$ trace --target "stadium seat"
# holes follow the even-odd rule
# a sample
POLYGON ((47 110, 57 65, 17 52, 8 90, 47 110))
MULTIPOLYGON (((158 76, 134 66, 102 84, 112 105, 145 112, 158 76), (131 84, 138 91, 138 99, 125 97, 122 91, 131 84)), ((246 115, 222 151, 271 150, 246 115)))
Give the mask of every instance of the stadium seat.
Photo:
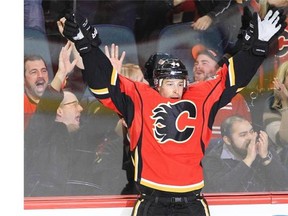
POLYGON ((134 34, 131 29, 127 27, 118 25, 110 24, 96 24, 98 25, 94 25, 99 33, 102 43, 100 47, 104 52, 104 46, 106 45, 110 47, 111 44, 114 43, 119 46, 119 54, 123 53, 122 52, 122 51, 126 51, 126 56, 124 60, 124 63, 130 63, 139 64, 137 52, 137 47, 135 38, 134 34))
POLYGON ((221 55, 223 52, 219 44, 221 44, 221 38, 220 34, 217 30, 213 28, 209 28, 208 30, 204 31, 199 31, 191 29, 191 23, 181 23, 179 24, 170 25, 161 30, 158 41, 157 52, 165 52, 170 54, 180 59, 185 65, 189 73, 189 77, 192 76, 193 67, 194 61, 191 54, 191 48, 195 45, 200 43, 207 47, 211 48, 219 52, 221 55))

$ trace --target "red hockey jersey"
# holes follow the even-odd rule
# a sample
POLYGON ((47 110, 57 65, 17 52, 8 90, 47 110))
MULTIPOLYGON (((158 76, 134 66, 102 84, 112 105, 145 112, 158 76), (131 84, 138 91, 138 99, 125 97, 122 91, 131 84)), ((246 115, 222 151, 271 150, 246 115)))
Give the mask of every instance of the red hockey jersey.
POLYGON ((264 58, 252 56, 249 52, 242 52, 229 60, 230 64, 224 65, 214 78, 208 81, 195 84, 188 87, 181 100, 172 99, 163 97, 155 90, 144 83, 134 82, 118 74, 112 67, 109 61, 99 48, 93 48, 92 51, 82 56, 85 67, 85 74, 90 89, 96 97, 106 106, 114 110, 123 116, 128 126, 130 138, 130 149, 132 152, 135 169, 135 181, 147 187, 170 192, 187 192, 200 189, 204 186, 203 173, 201 162, 208 144, 211 136, 212 126, 217 110, 227 104, 235 94, 250 81, 264 58), (246 64, 239 64, 244 61, 246 64))

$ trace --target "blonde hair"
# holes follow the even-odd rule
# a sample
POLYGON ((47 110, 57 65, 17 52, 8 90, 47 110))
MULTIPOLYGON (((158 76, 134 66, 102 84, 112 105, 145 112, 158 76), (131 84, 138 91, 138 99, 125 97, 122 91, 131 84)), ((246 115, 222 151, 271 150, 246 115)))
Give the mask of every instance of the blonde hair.
POLYGON ((263 19, 268 11, 269 7, 269 6, 273 6, 277 8, 284 8, 288 6, 288 1, 286 0, 258 0, 258 3, 260 7, 259 13, 259 17, 260 15, 261 19, 263 19))
POLYGON ((128 64, 123 64, 121 70, 120 74, 134 81, 143 82, 144 80, 144 76, 142 71, 139 65, 131 63, 126 63, 128 64))
MULTIPOLYGON (((282 63, 278 69, 277 73, 276 78, 278 78, 279 82, 284 83, 286 78, 288 75, 288 61, 286 61, 282 63)), ((277 90, 274 90, 274 102, 272 106, 274 108, 281 109, 282 107, 281 99, 279 95, 278 93, 277 95, 277 90)))
POLYGON ((136 70, 141 70, 140 66, 136 64, 130 63, 125 63, 127 64, 123 64, 121 70, 121 74, 125 76, 130 73, 136 70))

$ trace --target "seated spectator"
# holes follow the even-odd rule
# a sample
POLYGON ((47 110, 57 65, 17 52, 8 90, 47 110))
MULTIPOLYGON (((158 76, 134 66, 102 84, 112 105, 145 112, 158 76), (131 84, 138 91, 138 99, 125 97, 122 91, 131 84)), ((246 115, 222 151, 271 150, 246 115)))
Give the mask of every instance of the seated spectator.
POLYGON ((79 129, 80 123, 80 116, 83 109, 78 102, 77 98, 72 92, 66 91, 56 91, 52 86, 46 87, 46 89, 37 106, 37 110, 30 122, 28 127, 25 132, 24 141, 24 159, 25 163, 24 168, 24 196, 39 196, 64 195, 66 180, 70 174, 70 170, 68 170, 69 158, 72 156, 69 145, 73 143, 71 141, 73 132, 79 129))
POLYGON ((288 190, 288 168, 282 165, 279 157, 272 147, 268 142, 268 135, 265 131, 255 132, 250 122, 243 118, 238 116, 232 116, 223 121, 221 128, 221 132, 222 138, 210 145, 207 150, 204 158, 202 161, 204 169, 205 181, 205 192, 258 192, 269 191, 288 190))
POLYGON ((24 127, 25 129, 28 124, 29 119, 36 109, 36 107, 48 84, 48 79, 49 81, 47 68, 44 59, 40 56, 36 55, 34 56, 25 56, 24 61, 24 127))
POLYGON ((111 115, 112 111, 105 109, 101 109, 101 104, 90 104, 82 123, 83 108, 80 104, 75 94, 66 89, 57 91, 49 85, 46 89, 37 106, 37 110, 31 119, 28 127, 25 131, 24 154, 25 164, 24 168, 25 196, 54 196, 77 195, 94 195, 119 194, 125 182, 125 175, 121 168, 121 157, 119 153, 123 148, 119 144, 121 140, 114 131, 109 131, 109 129, 115 129, 110 125, 115 125, 117 116, 111 115), (84 119, 89 117, 89 121, 84 119))
MULTIPOLYGON (((220 57, 216 50, 209 49, 200 44, 192 47, 192 55, 195 60, 193 70, 193 75, 194 81, 199 82, 208 80, 214 76, 219 68, 218 61, 219 63, 220 57)), ((242 116, 251 122, 251 118, 252 119, 249 107, 243 96, 238 92, 227 105, 223 107, 218 111, 213 124, 212 131, 212 138, 221 138, 220 126, 224 119, 230 116, 237 114, 242 116)))
POLYGON ((273 142, 280 153, 282 160, 286 161, 285 164, 288 165, 288 153, 286 153, 288 148, 288 135, 287 131, 288 125, 288 61, 285 61, 279 68, 273 82, 274 86, 274 91, 271 96, 267 98, 265 102, 265 106, 263 116, 263 123, 265 130, 270 138, 273 142))
POLYGON ((193 80, 196 82, 205 81, 214 76, 219 68, 218 61, 219 61, 221 57, 220 56, 216 50, 209 49, 204 46, 200 44, 194 46, 191 50, 192 56, 194 60, 193 73, 193 80))
MULTIPOLYGON (((24 57, 24 128, 26 128, 28 124, 29 120, 35 111, 38 103, 39 103, 40 99, 48 85, 49 77, 47 68, 46 64, 44 60, 41 56, 37 55, 28 55, 24 57)), ((72 50, 73 44, 68 42, 62 49, 60 53, 59 58, 58 70, 55 75, 55 76, 51 82, 56 89, 63 87, 63 85, 68 75, 73 69, 78 60, 74 59, 71 63, 70 61, 70 55, 72 50)))

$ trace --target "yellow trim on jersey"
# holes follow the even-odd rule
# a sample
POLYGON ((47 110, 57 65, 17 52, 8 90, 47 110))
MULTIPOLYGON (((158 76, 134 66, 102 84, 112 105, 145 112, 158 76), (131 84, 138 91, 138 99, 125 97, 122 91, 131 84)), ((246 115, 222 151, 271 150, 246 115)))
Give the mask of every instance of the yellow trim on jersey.
POLYGON ((133 216, 136 216, 138 213, 139 208, 140 204, 144 201, 143 200, 139 200, 139 198, 134 206, 133 211, 133 216))
POLYGON ((150 188, 152 188, 163 191, 172 192, 178 192, 183 193, 192 191, 197 190, 198 190, 204 187, 204 183, 203 179, 201 182, 195 184, 182 186, 176 186, 160 184, 153 182, 150 181, 146 179, 141 178, 140 184, 150 188))
POLYGON ((201 202, 204 208, 205 214, 206 216, 210 216, 210 213, 209 208, 207 204, 204 199, 201 199, 201 202))
MULTIPOLYGON (((90 88, 91 92, 97 95, 104 95, 109 93, 109 92, 108 88, 96 89, 94 89, 90 88)), ((115 86, 116 84, 117 76, 117 72, 113 67, 113 70, 111 76, 111 82, 110 84, 115 86)))
POLYGON ((235 76, 234 63, 233 58, 229 58, 229 65, 228 69, 229 73, 230 86, 234 86, 235 84, 235 76))
POLYGON ((138 147, 135 148, 134 160, 132 160, 134 165, 134 180, 137 181, 138 173, 138 165, 139 161, 138 152, 138 147))
POLYGON ((111 75, 111 82, 110 80, 111 83, 110 84, 114 86, 116 85, 117 76, 117 72, 115 68, 114 67, 111 75))
POLYGON ((238 88, 236 92, 239 93, 237 92, 243 91, 241 90, 245 88, 243 86, 242 88, 238 88))
POLYGON ((94 89, 90 88, 91 92, 95 94, 100 95, 108 94, 109 93, 108 88, 98 89, 94 89))

